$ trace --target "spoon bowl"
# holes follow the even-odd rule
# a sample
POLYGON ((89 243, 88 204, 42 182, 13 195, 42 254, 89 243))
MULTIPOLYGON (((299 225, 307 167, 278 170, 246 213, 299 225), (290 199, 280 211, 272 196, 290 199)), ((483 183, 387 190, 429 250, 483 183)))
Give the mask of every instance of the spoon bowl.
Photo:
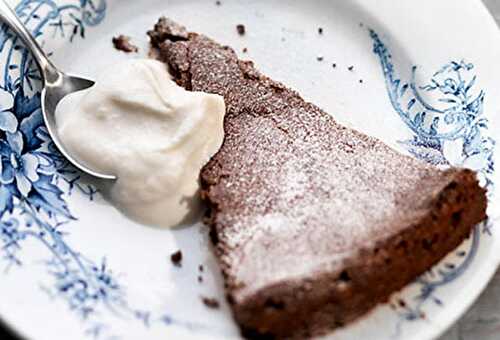
POLYGON ((80 170, 92 176, 106 180, 117 180, 115 175, 102 173, 85 165, 85 164, 72 156, 64 146, 57 133, 57 123, 55 118, 56 108, 59 102, 66 96, 72 93, 90 88, 96 82, 79 76, 72 76, 64 73, 57 69, 47 56, 40 46, 14 12, 7 4, 4 0, 0 0, 0 19, 15 33, 21 38, 37 63, 40 69, 43 87, 41 95, 42 113, 48 131, 54 143, 62 155, 66 157, 70 163, 80 170))

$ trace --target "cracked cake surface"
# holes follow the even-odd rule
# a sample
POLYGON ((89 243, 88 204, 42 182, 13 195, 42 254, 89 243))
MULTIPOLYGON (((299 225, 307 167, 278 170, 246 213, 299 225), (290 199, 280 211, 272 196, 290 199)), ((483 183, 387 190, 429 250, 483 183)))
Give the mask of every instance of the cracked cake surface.
POLYGON ((192 33, 169 19, 161 19, 149 34, 153 48, 169 67, 176 81, 188 90, 201 91, 222 95, 226 101, 225 138, 223 146, 201 172, 202 196, 210 208, 205 222, 210 226, 214 249, 223 274, 229 303, 244 335, 250 338, 305 338, 326 333, 358 318, 423 273, 461 243, 475 225, 486 218, 486 196, 472 171, 455 168, 441 170, 395 151, 377 139, 338 124, 333 117, 314 105, 303 100, 298 93, 258 72, 251 61, 240 61, 234 51, 200 34, 192 33))

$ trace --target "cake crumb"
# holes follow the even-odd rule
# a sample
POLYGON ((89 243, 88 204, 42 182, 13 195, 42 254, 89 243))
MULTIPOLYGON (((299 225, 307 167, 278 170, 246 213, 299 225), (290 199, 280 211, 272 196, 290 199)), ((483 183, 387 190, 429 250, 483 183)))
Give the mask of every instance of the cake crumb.
POLYGON ((222 5, 221 4, 221 1, 218 0, 214 3, 218 6, 222 5))
POLYGON ((359 79, 359 83, 363 83, 363 79, 359 79))
POLYGON ((400 299, 398 301, 399 306, 403 308, 407 307, 406 306, 406 302, 404 300, 400 299))
POLYGON ((337 66, 336 62, 335 64, 334 62, 332 65, 333 68, 336 68, 337 66))
POLYGON ((203 297, 201 297, 203 303, 209 308, 213 309, 217 309, 221 306, 220 305, 217 299, 213 298, 203 297))
POLYGON ((244 25, 242 24, 238 24, 236 27, 236 29, 239 35, 245 35, 246 31, 246 29, 244 25))
POLYGON ((114 37, 112 38, 112 42, 115 48, 116 49, 122 51, 126 53, 137 52, 139 51, 138 47, 131 43, 131 38, 127 36, 123 35, 118 35, 120 36, 114 37))
POLYGON ((201 263, 198 268, 200 272, 203 272, 204 271, 204 267, 201 263))
POLYGON ((242 49, 243 54, 244 53, 247 53, 248 51, 248 50, 246 47, 242 49))
POLYGON ((197 278, 199 283, 202 283, 203 282, 203 278, 200 274, 198 277, 199 278, 197 278))
POLYGON ((321 36, 323 33, 323 28, 321 27, 318 28, 318 32, 321 36))
POLYGON ((348 69, 349 71, 353 71, 354 70, 354 66, 349 66, 348 69))
POLYGON ((318 55, 317 57, 317 61, 321 62, 322 60, 323 62, 324 58, 322 55, 318 55))
POLYGON ((147 34, 150 38, 150 41, 153 47, 157 47, 166 40, 176 41, 180 41, 187 40, 189 35, 187 29, 183 26, 177 23, 166 17, 161 17, 155 25, 153 30, 148 31, 147 34))
POLYGON ((176 266, 180 267, 182 264, 182 257, 183 259, 182 252, 179 250, 171 254, 171 262, 176 266))

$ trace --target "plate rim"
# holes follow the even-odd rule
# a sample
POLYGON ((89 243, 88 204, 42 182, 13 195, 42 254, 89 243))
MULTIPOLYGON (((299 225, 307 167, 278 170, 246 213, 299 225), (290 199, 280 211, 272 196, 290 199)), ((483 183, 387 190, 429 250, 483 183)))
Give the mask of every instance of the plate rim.
MULTIPOLYGON (((495 263, 491 267, 484 275, 488 277, 481 282, 482 286, 472 292, 471 297, 468 302, 465 303, 467 306, 447 319, 451 320, 446 322, 447 326, 443 327, 439 330, 433 330, 433 328, 427 327, 427 329, 431 329, 428 336, 429 339, 437 338, 444 333, 457 322, 457 321, 474 303, 493 277, 500 263, 500 253, 493 253, 498 255, 491 261, 495 263)), ((476 0, 476 4, 479 10, 483 11, 483 15, 488 15, 487 25, 494 25, 498 32, 498 27, 492 15, 481 0, 476 0)), ((10 323, 5 321, 3 313, 0 313, 0 321, 11 331, 21 337, 22 334, 19 330, 19 328, 10 323)), ((497 236, 493 238, 496 244, 500 243, 500 238, 497 236)), ((112 3, 114 1, 108 1, 108 3, 112 3)), ((498 226, 498 223, 494 224, 498 226)))

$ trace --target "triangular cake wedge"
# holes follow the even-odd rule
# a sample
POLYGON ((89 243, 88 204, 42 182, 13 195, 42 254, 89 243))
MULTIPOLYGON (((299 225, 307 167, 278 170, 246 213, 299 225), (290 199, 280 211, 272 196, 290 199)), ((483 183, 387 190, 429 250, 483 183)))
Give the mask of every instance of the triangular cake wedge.
POLYGON ((207 222, 210 226, 214 247, 225 281, 227 296, 235 317, 245 336, 252 338, 306 338, 324 333, 357 319, 422 274, 460 244, 468 236, 475 225, 486 218, 486 196, 472 171, 454 168, 444 171, 397 152, 378 140, 341 125, 315 105, 306 102, 295 92, 259 73, 250 61, 240 61, 233 50, 199 34, 191 33, 167 19, 162 19, 149 34, 159 58, 169 65, 178 83, 189 90, 215 93, 223 96, 226 102, 225 140, 221 149, 201 171, 202 195, 209 207, 207 222))

